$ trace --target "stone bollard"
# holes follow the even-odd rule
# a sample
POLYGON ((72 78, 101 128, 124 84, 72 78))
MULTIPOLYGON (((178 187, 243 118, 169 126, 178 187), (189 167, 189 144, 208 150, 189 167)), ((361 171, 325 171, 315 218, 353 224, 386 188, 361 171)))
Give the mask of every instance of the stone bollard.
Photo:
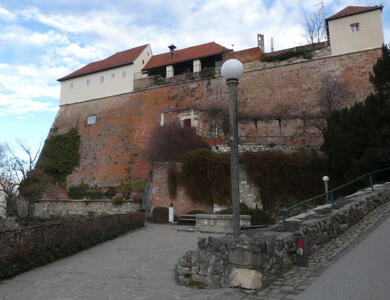
POLYGON ((169 223, 174 223, 174 210, 173 203, 171 203, 169 209, 169 223))

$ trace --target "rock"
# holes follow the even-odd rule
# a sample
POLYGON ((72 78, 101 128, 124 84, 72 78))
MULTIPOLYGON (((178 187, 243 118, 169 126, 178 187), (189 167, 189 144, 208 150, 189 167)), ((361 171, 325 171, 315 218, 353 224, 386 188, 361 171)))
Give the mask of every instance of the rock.
POLYGON ((238 268, 234 268, 231 273, 230 276, 230 286, 233 287, 240 287, 246 289, 261 289, 262 285, 262 275, 260 272, 255 270, 238 268))

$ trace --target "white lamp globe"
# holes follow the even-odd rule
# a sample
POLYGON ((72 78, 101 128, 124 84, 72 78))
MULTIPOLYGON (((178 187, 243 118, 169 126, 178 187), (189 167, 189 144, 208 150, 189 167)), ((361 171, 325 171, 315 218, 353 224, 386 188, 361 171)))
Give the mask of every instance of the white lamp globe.
POLYGON ((239 60, 235 59, 229 59, 223 63, 221 70, 222 76, 227 80, 234 79, 238 80, 242 75, 243 74, 244 68, 242 64, 239 60))
POLYGON ((325 176, 321 179, 325 182, 328 182, 329 181, 329 177, 327 176, 325 176))

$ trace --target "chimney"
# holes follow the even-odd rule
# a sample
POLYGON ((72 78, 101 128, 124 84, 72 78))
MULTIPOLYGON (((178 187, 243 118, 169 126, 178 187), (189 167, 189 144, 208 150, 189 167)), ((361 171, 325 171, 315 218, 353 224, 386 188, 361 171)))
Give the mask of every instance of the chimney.
POLYGON ((264 46, 264 36, 263 34, 259 34, 258 32, 257 36, 257 40, 258 46, 264 54, 265 51, 264 46))
POLYGON ((169 45, 168 47, 170 50, 170 58, 173 58, 175 56, 175 52, 176 46, 173 44, 169 45))

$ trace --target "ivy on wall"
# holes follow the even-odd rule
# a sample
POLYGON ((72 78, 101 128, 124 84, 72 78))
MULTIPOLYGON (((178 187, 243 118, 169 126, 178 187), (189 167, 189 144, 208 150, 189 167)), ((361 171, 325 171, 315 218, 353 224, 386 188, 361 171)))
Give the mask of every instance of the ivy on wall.
MULTIPOLYGON (((277 151, 246 152, 240 155, 240 163, 247 173, 249 181, 260 188, 264 209, 268 210, 294 203, 322 193, 322 176, 329 175, 325 157, 313 149, 302 149, 293 153, 277 151)), ((222 154, 203 149, 198 149, 185 154, 182 160, 183 166, 181 172, 172 167, 168 167, 168 184, 170 196, 174 196, 179 185, 183 186, 187 195, 195 202, 214 203, 231 207, 230 159, 230 153, 222 154)))
POLYGON ((46 140, 38 162, 36 168, 42 171, 50 177, 57 183, 63 183, 66 181, 66 177, 72 173, 75 168, 79 165, 80 156, 79 152, 80 144, 80 136, 76 128, 72 128, 69 132, 62 134, 56 134, 49 137, 46 140))

